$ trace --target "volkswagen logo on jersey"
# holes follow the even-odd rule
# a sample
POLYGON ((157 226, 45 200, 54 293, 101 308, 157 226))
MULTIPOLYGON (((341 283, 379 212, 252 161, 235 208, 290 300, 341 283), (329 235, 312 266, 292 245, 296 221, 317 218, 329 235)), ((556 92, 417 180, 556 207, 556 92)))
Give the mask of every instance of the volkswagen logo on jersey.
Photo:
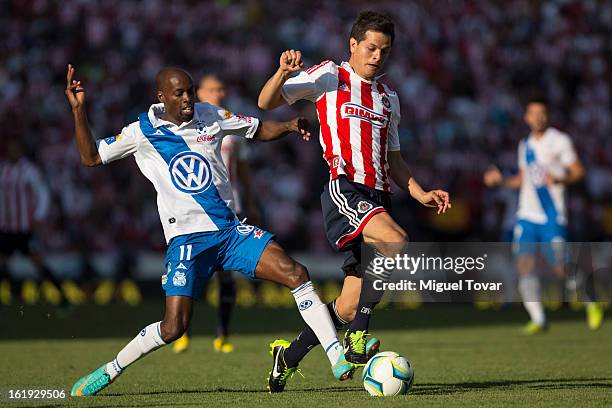
POLYGON ((372 110, 357 104, 348 102, 341 105, 341 114, 342 118, 354 118, 371 123, 374 127, 381 128, 385 126, 387 122, 388 118, 384 115, 378 113, 372 110))
POLYGON ((210 185, 212 181, 212 174, 210 165, 206 159, 201 154, 191 151, 185 151, 174 156, 170 162, 169 167, 172 182, 177 189, 188 194, 197 194, 206 190, 210 185))
POLYGON ((541 187, 545 185, 546 171, 540 166, 536 163, 532 163, 528 165, 528 172, 529 176, 533 183, 536 188, 541 187))

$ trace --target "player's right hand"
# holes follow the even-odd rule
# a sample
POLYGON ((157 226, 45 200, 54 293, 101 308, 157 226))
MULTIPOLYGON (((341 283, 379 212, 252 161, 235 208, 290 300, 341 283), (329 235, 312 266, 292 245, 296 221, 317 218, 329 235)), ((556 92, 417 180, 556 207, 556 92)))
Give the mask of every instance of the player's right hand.
POLYGON ((301 52, 292 49, 283 52, 280 57, 279 69, 284 73, 291 74, 295 72, 300 71, 304 66, 304 61, 303 63, 301 52))
POLYGON ((499 169, 495 166, 491 166, 485 171, 483 179, 484 183, 487 187, 495 187, 501 185, 503 181, 503 176, 499 169))
POLYGON ((80 108, 84 106, 85 100, 85 91, 81 84, 81 81, 74 80, 74 76, 75 68, 70 64, 68 64, 67 73, 67 84, 65 92, 67 98, 73 110, 80 108))

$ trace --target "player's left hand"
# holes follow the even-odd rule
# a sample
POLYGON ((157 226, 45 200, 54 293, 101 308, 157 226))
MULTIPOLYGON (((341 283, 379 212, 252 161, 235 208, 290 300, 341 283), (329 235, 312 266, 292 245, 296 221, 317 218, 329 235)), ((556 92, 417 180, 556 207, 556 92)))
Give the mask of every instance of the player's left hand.
POLYGON ((448 192, 441 190, 432 190, 424 194, 419 201, 427 207, 437 208, 437 214, 441 214, 445 212, 452 207, 452 206, 448 192))
POLYGON ((290 122, 290 130, 293 132, 299 133, 305 141, 309 141, 311 136, 309 129, 310 126, 308 120, 302 117, 297 117, 290 122))

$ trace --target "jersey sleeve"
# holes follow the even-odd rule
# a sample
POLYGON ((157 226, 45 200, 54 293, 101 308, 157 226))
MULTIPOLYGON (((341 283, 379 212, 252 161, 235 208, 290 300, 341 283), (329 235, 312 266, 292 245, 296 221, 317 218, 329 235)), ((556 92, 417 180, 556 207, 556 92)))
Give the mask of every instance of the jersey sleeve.
POLYGON ((259 126, 259 119, 254 117, 233 113, 227 110, 220 109, 216 111, 219 117, 218 122, 222 130, 224 136, 231 135, 235 135, 250 139, 254 138, 255 135, 259 126))
POLYGON ((559 142, 557 146, 559 150, 559 157, 562 165, 566 167, 569 166, 577 160, 579 160, 570 137, 564 134, 563 137, 559 138, 559 142))
POLYGON ((519 142, 517 150, 517 157, 518 165, 519 169, 524 169, 527 165, 525 155, 525 142, 523 139, 519 142))
POLYGON ((281 90, 281 95, 290 106, 297 101, 303 99, 312 102, 316 102, 328 89, 333 79, 337 79, 337 69, 335 65, 332 61, 326 61, 302 71, 297 75, 290 78, 285 82, 281 90))
POLYGON ((401 116, 399 98, 396 94, 392 94, 390 98, 392 105, 392 110, 390 123, 388 129, 388 151, 400 151, 399 128, 399 124, 401 120, 401 116))
POLYGON ((98 140, 97 143, 98 152, 101 158, 103 164, 105 164, 133 155, 138 149, 142 137, 138 131, 138 124, 135 122, 126 127, 117 135, 98 140))

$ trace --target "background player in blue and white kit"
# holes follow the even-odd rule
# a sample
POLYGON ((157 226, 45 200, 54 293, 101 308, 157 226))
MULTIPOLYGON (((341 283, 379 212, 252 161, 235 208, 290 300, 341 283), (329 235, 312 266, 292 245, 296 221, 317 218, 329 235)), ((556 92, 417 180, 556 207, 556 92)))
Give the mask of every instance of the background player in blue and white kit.
MULTIPOLYGON (((240 220, 247 218, 250 224, 260 225, 260 217, 252 191, 249 165, 247 158, 248 152, 245 138, 230 134, 223 138, 221 146, 221 155, 232 186, 233 200, 230 205, 240 220)), ((231 271, 218 270, 216 274, 218 279, 219 287, 219 299, 216 337, 213 341, 213 347, 215 351, 226 353, 232 352, 235 347, 229 340, 229 322, 236 300, 236 291, 234 278, 231 271)), ((215 74, 207 74, 200 79, 196 94, 199 101, 223 108, 226 94, 225 86, 222 80, 215 74)), ((173 343, 173 351, 179 353, 188 349, 190 342, 188 332, 173 343)))
MULTIPOLYGON (((504 178, 499 170, 495 167, 488 169, 484 176, 485 184, 490 187, 501 185, 513 189, 520 189, 516 224, 513 235, 519 275, 518 287, 525 307, 531 319, 523 331, 527 334, 535 334, 543 331, 546 327, 546 318, 541 299, 540 282, 535 270, 537 243, 541 243, 540 250, 561 280, 565 276, 563 253, 563 245, 554 245, 568 240, 566 197, 566 185, 574 184, 583 179, 585 171, 575 151, 571 140, 568 135, 549 125, 547 106, 543 101, 532 101, 527 104, 524 120, 531 130, 530 134, 519 143, 518 150, 519 174, 504 178)), ((587 306, 587 315, 590 328, 595 329, 602 324, 603 312, 598 304, 591 302, 587 306)))
POLYGON ((158 210, 168 246, 162 283, 166 296, 164 319, 147 326, 110 361, 75 383, 70 394, 74 396, 95 395, 111 383, 131 364, 144 355, 181 337, 188 327, 191 318, 193 302, 201 293, 202 287, 214 272, 219 269, 239 271, 247 276, 277 282, 291 289, 303 319, 317 334, 330 360, 334 376, 339 379, 347 379, 355 368, 346 361, 327 308, 318 297, 304 267, 292 260, 274 240, 272 234, 250 225, 240 223, 228 204, 233 197, 226 169, 220 155, 221 140, 228 133, 263 140, 273 140, 292 132, 301 133, 305 138, 310 136, 301 119, 285 122, 260 122, 257 118, 241 116, 208 104, 196 103, 193 81, 189 73, 177 68, 163 68, 156 77, 158 104, 151 105, 150 109, 116 135, 102 140, 96 145, 89 126, 85 106, 85 90, 79 81, 74 80, 74 67, 68 65, 66 95, 71 106, 75 125, 75 137, 82 165, 96 166, 133 155, 139 168, 153 184, 157 192, 158 210))

